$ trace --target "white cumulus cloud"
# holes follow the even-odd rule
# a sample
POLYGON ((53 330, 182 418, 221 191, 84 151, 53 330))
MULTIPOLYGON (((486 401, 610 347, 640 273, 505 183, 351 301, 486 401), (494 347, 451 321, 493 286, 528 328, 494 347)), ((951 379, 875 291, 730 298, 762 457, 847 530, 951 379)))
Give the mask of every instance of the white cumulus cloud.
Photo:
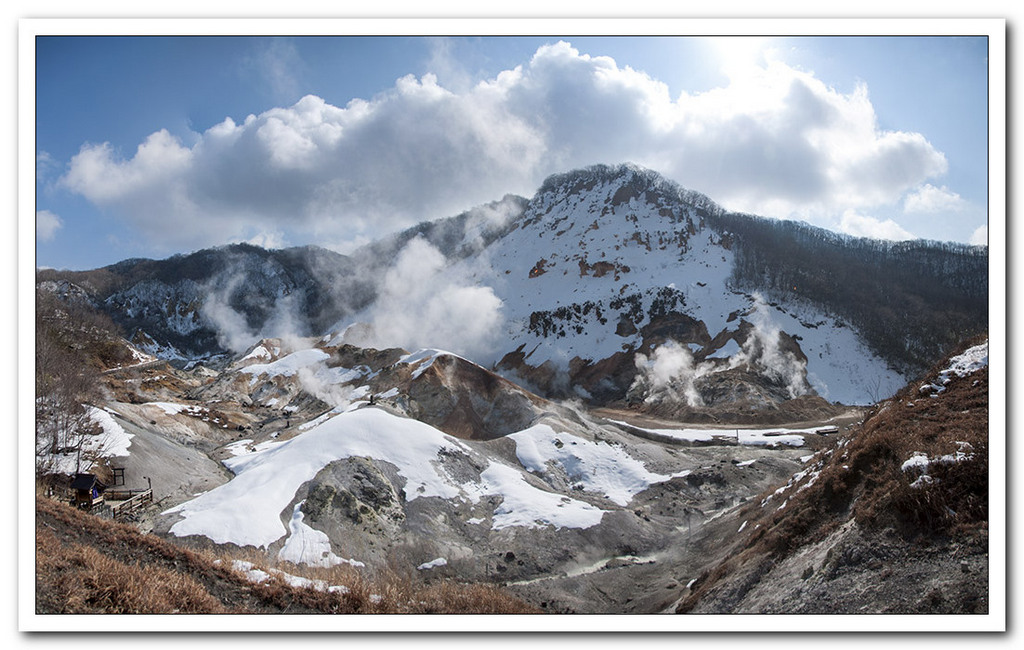
POLYGON ((909 213, 930 213, 954 211, 963 211, 966 207, 966 202, 956 193, 944 186, 936 187, 930 184, 925 184, 911 193, 907 195, 904 201, 904 212, 909 213))
POLYGON ((62 220, 55 214, 47 210, 36 211, 36 237, 38 241, 43 242, 51 241, 55 237, 56 233, 63 225, 62 220))
POLYGON ((771 216, 805 218, 898 203, 902 196, 947 171, 947 159, 920 134, 880 129, 865 86, 844 95, 810 74, 771 59, 730 78, 728 86, 672 98, 665 83, 602 56, 590 56, 560 41, 539 48, 529 61, 473 85, 449 70, 440 71, 453 82, 446 88, 434 74, 402 77, 385 93, 336 107, 313 95, 237 122, 229 117, 184 144, 162 129, 148 137, 130 157, 105 144, 86 144, 72 159, 61 184, 99 206, 112 209, 154 240, 179 246, 215 244, 249 239, 263 232, 281 232, 287 240, 359 241, 431 218, 448 216, 511 192, 530 195, 548 174, 597 163, 634 162, 651 168, 731 208, 771 216))
POLYGON ((859 214, 852 210, 846 210, 843 215, 840 224, 840 231, 853 236, 885 240, 900 241, 916 239, 914 235, 906 230, 892 219, 883 220, 873 217, 859 214))
POLYGON ((973 245, 988 245, 988 228, 987 224, 979 227, 973 232, 970 238, 969 243, 973 245))

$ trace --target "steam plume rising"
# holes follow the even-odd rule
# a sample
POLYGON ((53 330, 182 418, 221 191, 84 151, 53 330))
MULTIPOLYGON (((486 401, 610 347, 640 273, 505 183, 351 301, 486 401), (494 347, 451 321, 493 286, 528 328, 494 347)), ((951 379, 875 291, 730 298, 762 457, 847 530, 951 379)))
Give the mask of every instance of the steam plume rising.
POLYGON ((422 238, 417 237, 409 242, 386 273, 380 289, 380 294, 368 313, 369 327, 352 327, 345 337, 346 342, 379 348, 400 347, 410 350, 422 348, 442 348, 471 358, 489 353, 496 335, 501 331, 502 303, 490 287, 473 286, 470 279, 446 272, 446 259, 440 251, 422 238))
POLYGON ((740 351, 730 359, 729 367, 733 368, 745 365, 750 365, 760 370, 763 375, 785 386, 791 398, 806 394, 808 390, 806 362, 797 358, 792 352, 782 349, 781 344, 781 331, 772 321, 769 306, 759 293, 754 293, 754 307, 748 316, 753 327, 740 351))
POLYGON ((688 349, 675 341, 670 340, 654 350, 650 358, 642 354, 635 355, 635 363, 639 372, 630 390, 640 390, 646 395, 645 400, 648 404, 657 401, 681 401, 692 407, 704 406, 704 403, 696 387, 696 380, 711 370, 712 364, 705 362, 695 366, 692 354, 688 349))
POLYGON ((646 403, 663 402, 676 402, 692 407, 700 407, 706 405, 699 391, 699 379, 712 374, 743 367, 785 387, 790 399, 809 393, 806 369, 806 362, 782 346, 782 332, 771 319, 770 308, 761 295, 754 293, 754 306, 748 315, 751 327, 740 349, 725 361, 709 359, 696 363, 690 350, 676 341, 670 340, 653 350, 652 355, 637 354, 634 361, 638 372, 630 389, 630 393, 642 395, 646 403))

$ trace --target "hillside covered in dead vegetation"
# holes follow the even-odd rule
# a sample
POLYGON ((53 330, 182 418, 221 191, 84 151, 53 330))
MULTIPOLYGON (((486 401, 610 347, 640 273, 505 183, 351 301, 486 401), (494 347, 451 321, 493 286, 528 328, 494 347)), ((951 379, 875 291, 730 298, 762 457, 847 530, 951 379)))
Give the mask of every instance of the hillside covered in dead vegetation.
POLYGON ((191 550, 155 536, 139 532, 136 527, 103 519, 46 498, 36 499, 36 614, 307 614, 484 613, 488 614, 533 613, 537 610, 492 586, 459 584, 451 581, 415 582, 411 576, 387 571, 372 579, 349 568, 321 570, 291 566, 278 568, 246 559, 191 550))
POLYGON ((689 595, 677 607, 679 613, 948 613, 979 614, 988 613, 988 561, 989 481, 987 340, 977 340, 934 368, 922 382, 914 382, 868 412, 864 422, 834 448, 821 452, 785 485, 751 500, 732 520, 739 532, 729 553, 691 582, 689 595))

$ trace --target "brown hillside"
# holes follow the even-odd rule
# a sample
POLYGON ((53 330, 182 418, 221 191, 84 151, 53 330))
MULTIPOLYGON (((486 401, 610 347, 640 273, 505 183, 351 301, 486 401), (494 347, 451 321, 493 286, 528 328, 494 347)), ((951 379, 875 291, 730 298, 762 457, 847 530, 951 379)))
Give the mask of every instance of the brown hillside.
POLYGON ((760 495, 739 511, 736 521, 742 531, 730 556, 703 573, 679 606, 678 612, 743 611, 771 611, 795 600, 789 595, 803 591, 798 611, 830 613, 842 611, 979 613, 987 608, 988 460, 988 367, 962 377, 954 376, 943 392, 933 395, 920 389, 949 364, 945 362, 932 370, 926 382, 915 382, 872 410, 862 425, 833 449, 823 451, 786 485, 760 495), (877 595, 843 593, 843 583, 834 580, 843 573, 857 576, 861 584, 877 584, 877 595), (916 456, 932 459, 926 470, 906 462, 916 456), (817 589, 827 597, 807 597, 817 589))
MULTIPOLYGON (((262 614, 289 613, 540 613, 535 609, 491 586, 460 584, 446 581, 429 584, 413 584, 397 575, 386 575, 373 582, 348 569, 345 576, 333 575, 329 583, 345 585, 347 592, 292 587, 274 575, 258 585, 231 568, 232 559, 190 550, 127 525, 105 520, 47 498, 36 498, 36 614, 68 614, 251 613, 262 614)), ((289 572, 298 573, 298 568, 290 567, 289 572)))

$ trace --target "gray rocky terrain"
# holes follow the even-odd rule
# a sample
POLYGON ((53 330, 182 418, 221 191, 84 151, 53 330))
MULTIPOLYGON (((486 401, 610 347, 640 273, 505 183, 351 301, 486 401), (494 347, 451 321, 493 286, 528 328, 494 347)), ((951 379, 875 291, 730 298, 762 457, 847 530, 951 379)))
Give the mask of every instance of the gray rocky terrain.
MULTIPOLYGON (((341 457, 326 464, 299 487, 280 514, 283 534, 297 507, 305 524, 324 534, 338 557, 358 559, 364 572, 399 571, 427 582, 444 578, 501 585, 528 602, 549 612, 653 613, 670 610, 687 592, 687 584, 735 535, 734 516, 739 506, 802 470, 815 452, 835 444, 836 435, 815 435, 814 426, 844 429, 860 416, 857 408, 826 422, 802 422, 794 427, 807 430, 798 444, 737 444, 731 432, 703 441, 672 440, 649 432, 684 426, 628 411, 590 411, 577 404, 550 403, 455 356, 438 356, 426 369, 396 361, 399 355, 347 349, 330 351, 336 360, 377 359, 363 368, 372 387, 354 408, 383 410, 397 417, 419 419, 455 436, 470 452, 441 454, 434 462, 457 484, 472 485, 492 463, 514 468, 521 480, 540 493, 603 510, 598 524, 581 528, 541 521, 528 525, 495 525, 504 505, 501 494, 485 495, 477 500, 435 497, 406 498, 409 482, 386 454, 341 457), (543 472, 528 471, 518 457, 514 432, 544 424, 557 434, 553 445, 581 446, 611 454, 605 461, 613 472, 617 463, 633 464, 660 478, 618 503, 585 483, 587 468, 551 461, 543 472), (420 569, 441 557, 445 562, 420 569)), ((197 536, 179 537, 170 532, 181 515, 167 511, 233 479, 222 462, 240 453, 299 437, 332 409, 308 392, 297 375, 249 378, 242 363, 218 373, 149 365, 117 378, 118 398, 107 405, 123 428, 134 436, 129 455, 114 461, 125 467, 128 485, 135 488, 146 476, 153 484, 156 507, 138 518, 140 527, 179 542, 207 548, 211 541, 197 536)), ((270 560, 281 550, 285 537, 263 550, 270 560)), ((698 425, 721 434, 724 428, 698 425)))

